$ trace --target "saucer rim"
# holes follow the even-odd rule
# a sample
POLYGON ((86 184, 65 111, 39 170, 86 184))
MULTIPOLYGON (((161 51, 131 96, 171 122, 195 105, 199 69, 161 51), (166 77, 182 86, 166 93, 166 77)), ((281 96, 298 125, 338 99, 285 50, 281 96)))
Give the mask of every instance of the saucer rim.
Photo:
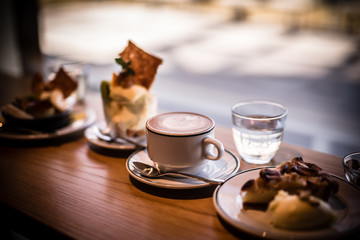
POLYGON ((88 128, 93 125, 96 120, 96 114, 94 109, 89 107, 85 107, 87 108, 73 110, 73 114, 81 114, 85 113, 85 117, 82 117, 78 120, 76 120, 70 124, 62 128, 60 128, 50 133, 28 134, 15 134, 8 132, 0 132, 0 139, 14 140, 27 141, 42 140, 55 139, 67 136, 74 134, 78 132, 84 131, 88 128), (84 121, 79 126, 78 124, 80 120, 84 121))
MULTIPOLYGON (((216 188, 213 194, 213 205, 218 215, 227 223, 238 230, 255 237, 263 237, 265 232, 267 238, 272 239, 292 239, 296 240, 305 239, 313 239, 326 238, 336 239, 342 236, 347 237, 359 232, 355 230, 360 226, 360 222, 354 227, 345 231, 339 228, 340 227, 344 225, 348 225, 349 218, 353 218, 357 214, 349 215, 348 210, 353 205, 357 198, 347 198, 353 194, 350 190, 359 190, 359 188, 342 178, 332 174, 329 175, 341 186, 335 195, 340 196, 343 200, 346 199, 344 203, 346 207, 346 216, 339 222, 334 223, 329 227, 312 230, 288 230, 274 227, 268 224, 264 225, 257 221, 249 215, 242 211, 242 204, 238 203, 238 198, 241 198, 239 194, 233 193, 232 188, 240 189, 243 184, 250 179, 258 176, 260 170, 265 167, 257 167, 242 171, 230 177, 221 185, 216 188), (257 223, 249 223, 249 220, 253 220, 257 223), (330 231, 333 229, 338 229, 335 231, 330 231), (340 225, 342 221, 344 224, 340 225)), ((276 168, 273 166, 267 166, 264 168, 276 168)), ((359 195, 359 191, 355 192, 359 195)))
POLYGON ((96 137, 93 129, 96 127, 98 127, 100 124, 98 121, 91 126, 86 129, 84 133, 84 136, 88 142, 92 144, 97 147, 103 148, 104 149, 121 151, 128 150, 134 150, 138 149, 138 147, 132 144, 128 143, 123 143, 111 144, 101 140, 97 139, 97 137, 96 137), (95 136, 95 139, 93 139, 88 135, 90 134, 94 134, 91 136, 95 136))
MULTIPOLYGON (((146 149, 139 149, 130 155, 126 161, 125 165, 127 170, 131 177, 147 185, 148 185, 161 188, 172 189, 194 189, 207 187, 212 185, 211 184, 195 180, 189 179, 194 182, 188 183, 184 183, 180 185, 176 185, 156 182, 156 180, 160 180, 158 179, 146 178, 147 177, 140 176, 133 171, 130 167, 130 163, 133 157, 143 151, 146 151, 146 149)), ((232 177, 232 175, 237 173, 239 171, 240 167, 240 160, 234 153, 227 149, 225 149, 225 153, 229 155, 234 162, 235 164, 234 169, 228 174, 226 179, 232 177)), ((165 179, 160 179, 163 180, 165 179)))

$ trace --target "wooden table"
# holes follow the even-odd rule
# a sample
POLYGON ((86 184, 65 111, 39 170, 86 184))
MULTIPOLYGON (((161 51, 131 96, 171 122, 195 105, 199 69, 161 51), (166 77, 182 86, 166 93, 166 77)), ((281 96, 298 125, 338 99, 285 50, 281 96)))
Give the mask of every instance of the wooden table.
MULTIPOLYGON (((26 147, 0 146, 0 201, 2 205, 2 217, 7 221, 10 228, 22 228, 23 233, 36 237, 48 237, 84 239, 224 239, 249 238, 224 223, 217 215, 212 201, 213 187, 191 190, 169 190, 148 186, 130 178, 125 166, 126 158, 130 153, 120 153, 116 156, 103 155, 90 149, 85 138, 79 138, 72 141, 62 143, 58 145, 36 146, 26 147)), ((289 144, 283 143, 279 152, 271 164, 274 165, 297 156, 302 156, 304 160, 315 163, 330 173, 344 177, 343 170, 340 157, 317 152, 289 144)), ((224 143, 225 147, 237 155, 230 129, 216 126, 216 137, 224 143)), ((255 166, 241 161, 241 171, 255 166)))

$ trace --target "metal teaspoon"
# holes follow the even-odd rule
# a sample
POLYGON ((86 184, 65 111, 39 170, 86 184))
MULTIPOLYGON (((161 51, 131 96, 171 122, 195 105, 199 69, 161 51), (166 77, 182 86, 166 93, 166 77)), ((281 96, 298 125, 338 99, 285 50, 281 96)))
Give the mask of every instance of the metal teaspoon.
POLYGON ((160 178, 164 176, 178 176, 190 178, 202 181, 208 183, 213 184, 217 184, 217 185, 221 184, 225 181, 223 180, 213 179, 209 179, 199 176, 186 173, 182 172, 169 171, 165 172, 161 172, 157 167, 153 166, 140 162, 136 161, 132 163, 135 168, 136 172, 143 176, 150 178, 160 178))
POLYGON ((134 145, 139 148, 146 148, 146 146, 138 142, 132 140, 128 138, 122 137, 115 137, 117 138, 112 137, 109 133, 97 127, 95 127, 95 133, 98 138, 104 141, 109 142, 116 142, 116 138, 123 140, 125 142, 127 142, 134 145))

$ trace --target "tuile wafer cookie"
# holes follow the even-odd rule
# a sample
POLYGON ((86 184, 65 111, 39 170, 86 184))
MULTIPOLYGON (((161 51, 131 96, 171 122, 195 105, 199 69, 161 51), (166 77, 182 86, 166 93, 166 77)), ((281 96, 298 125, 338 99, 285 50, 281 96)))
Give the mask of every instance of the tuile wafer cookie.
POLYGON ((47 87, 51 90, 52 90, 56 88, 60 89, 62 91, 64 98, 65 98, 69 97, 74 90, 76 90, 78 83, 75 81, 67 74, 65 70, 61 67, 56 74, 55 78, 51 81, 48 83, 47 87))
MULTIPOLYGON (((155 77, 157 70, 158 66, 162 63, 162 59, 154 56, 146 52, 134 44, 133 42, 129 41, 127 47, 119 54, 122 59, 126 62, 130 62, 130 67, 135 73, 135 75, 128 74, 124 74, 123 78, 117 80, 115 84, 120 85, 121 80, 124 79, 124 81, 132 81, 132 84, 144 86, 148 90, 150 89, 155 77)), ((119 78, 123 73, 120 73, 119 78)))

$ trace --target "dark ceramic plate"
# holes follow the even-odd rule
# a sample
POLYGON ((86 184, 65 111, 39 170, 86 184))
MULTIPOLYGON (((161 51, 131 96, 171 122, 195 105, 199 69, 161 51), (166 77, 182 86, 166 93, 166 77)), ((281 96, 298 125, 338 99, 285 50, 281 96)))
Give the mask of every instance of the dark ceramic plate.
POLYGON ((9 130, 15 130, 13 131, 24 129, 28 129, 38 131, 53 131, 64 127, 68 125, 73 121, 71 111, 68 110, 61 113, 56 114, 52 116, 42 118, 28 119, 22 119, 14 117, 4 111, 2 113, 3 118, 4 116, 5 122, 5 127, 9 130))

